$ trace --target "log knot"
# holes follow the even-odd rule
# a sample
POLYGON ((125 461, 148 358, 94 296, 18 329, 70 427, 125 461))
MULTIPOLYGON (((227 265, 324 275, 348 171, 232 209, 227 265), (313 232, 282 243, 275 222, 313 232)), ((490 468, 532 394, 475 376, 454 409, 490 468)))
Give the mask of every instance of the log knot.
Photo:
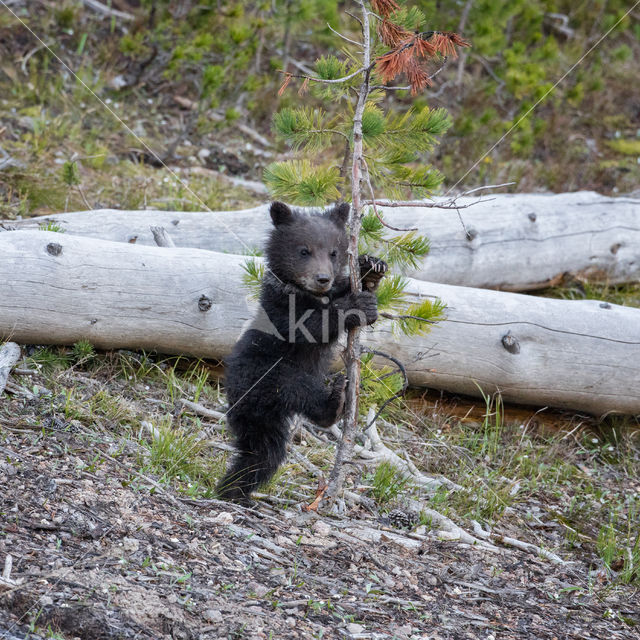
POLYGON ((517 354, 520 352, 520 348, 519 341, 509 332, 502 337, 502 342, 503 346, 509 353, 513 354, 517 354))
POLYGON ((198 302, 198 307, 201 312, 206 312, 210 310, 212 306, 213 302, 210 298, 203 294, 200 298, 198 302))
POLYGON ((57 256, 61 254, 62 252, 62 246, 58 243, 53 242, 48 244, 47 243, 46 249, 49 254, 53 256, 57 256))

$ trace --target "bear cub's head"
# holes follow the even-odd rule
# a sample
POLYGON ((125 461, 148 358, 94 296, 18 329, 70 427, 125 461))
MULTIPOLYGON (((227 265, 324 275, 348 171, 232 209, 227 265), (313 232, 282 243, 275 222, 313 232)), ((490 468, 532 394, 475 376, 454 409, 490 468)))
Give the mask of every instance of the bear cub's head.
POLYGON ((346 203, 340 204, 322 213, 316 214, 308 214, 289 208, 285 203, 275 202, 271 204, 270 213, 274 226, 267 244, 266 257, 270 269, 282 282, 292 283, 314 295, 322 296, 330 290, 336 278, 344 271, 347 261, 347 242, 346 224, 351 206, 346 203))

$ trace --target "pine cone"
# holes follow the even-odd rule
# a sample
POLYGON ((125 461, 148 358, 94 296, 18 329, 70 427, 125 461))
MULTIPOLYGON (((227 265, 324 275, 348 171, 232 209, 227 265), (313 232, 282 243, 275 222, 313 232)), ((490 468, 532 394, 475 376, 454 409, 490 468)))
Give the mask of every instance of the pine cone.
POLYGON ((398 508, 393 508, 387 515, 388 518, 391 525, 397 528, 407 529, 411 529, 419 522, 420 518, 419 514, 417 513, 398 508))

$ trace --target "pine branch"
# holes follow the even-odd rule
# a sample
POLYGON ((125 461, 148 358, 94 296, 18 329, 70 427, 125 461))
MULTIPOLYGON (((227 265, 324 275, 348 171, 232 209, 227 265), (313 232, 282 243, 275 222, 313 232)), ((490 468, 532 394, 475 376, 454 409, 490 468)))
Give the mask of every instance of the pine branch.
MULTIPOLYGON (((495 185, 485 185, 468 190, 455 197, 443 202, 405 201, 381 200, 375 200, 375 204, 378 206, 394 208, 401 207, 450 209, 454 210, 469 208, 481 202, 487 202, 493 199, 478 199, 477 201, 465 204, 458 204, 457 201, 460 198, 475 192, 482 190, 512 186, 515 182, 508 182, 495 185)), ((362 206, 372 206, 374 201, 368 200, 364 200, 362 206)))
POLYGON ((402 397, 405 395, 409 385, 409 381, 406 369, 400 360, 384 352, 363 347, 363 351, 387 359, 395 364, 403 377, 403 383, 402 388, 386 400, 380 407, 372 419, 368 423, 366 428, 368 428, 375 423, 377 419, 385 408, 393 401, 402 397))
POLYGON ((363 157, 362 163, 364 176, 368 186, 372 200, 372 206, 374 213, 380 222, 383 226, 392 230, 402 232, 413 231, 417 231, 417 227, 405 229, 395 227, 387 223, 383 218, 379 212, 376 204, 375 203, 375 196, 372 185, 366 160, 365 161, 363 157))
POLYGON ((295 74, 285 71, 279 71, 286 76, 277 94, 281 96, 289 84, 292 78, 301 78, 313 82, 325 84, 342 84, 364 72, 369 71, 369 67, 362 67, 352 73, 337 79, 326 79, 318 77, 315 77, 303 74, 295 74))
POLYGON ((344 40, 359 47, 363 47, 362 43, 358 42, 347 37, 340 33, 336 30, 328 23, 327 22, 327 26, 331 31, 344 40))
POLYGON ((307 160, 295 161, 275 162, 268 165, 264 171, 264 180, 273 196, 302 206, 315 206, 322 205, 328 201, 336 200, 341 196, 338 188, 340 177, 338 169, 334 167, 315 167, 307 160))

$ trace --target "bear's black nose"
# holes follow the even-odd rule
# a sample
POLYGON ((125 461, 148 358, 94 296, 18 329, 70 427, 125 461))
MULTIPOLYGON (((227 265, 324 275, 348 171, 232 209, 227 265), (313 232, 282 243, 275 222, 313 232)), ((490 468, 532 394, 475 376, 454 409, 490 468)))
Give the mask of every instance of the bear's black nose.
POLYGON ((316 277, 316 282, 321 285, 325 285, 329 283, 331 279, 329 275, 327 274, 318 274, 316 277))

